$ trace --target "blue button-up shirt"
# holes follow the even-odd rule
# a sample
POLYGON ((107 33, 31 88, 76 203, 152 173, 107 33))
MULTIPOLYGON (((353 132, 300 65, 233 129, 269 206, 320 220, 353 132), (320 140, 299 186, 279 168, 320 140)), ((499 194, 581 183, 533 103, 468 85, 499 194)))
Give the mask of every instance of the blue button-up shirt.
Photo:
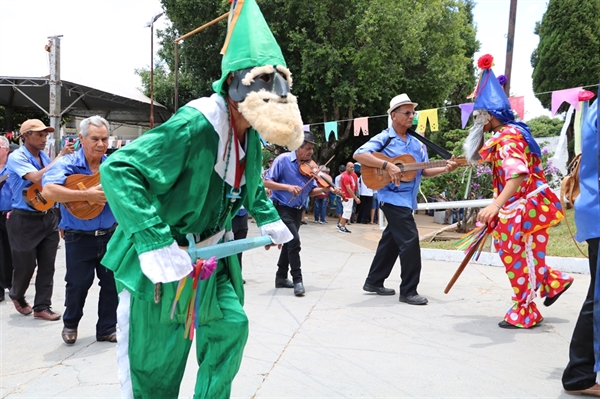
MULTIPOLYGON (((392 127, 390 127, 374 137, 355 151, 355 155, 363 153, 379 152, 392 159, 404 154, 408 154, 415 158, 415 162, 428 162, 429 160, 426 149, 420 141, 408 134, 406 141, 400 138, 392 127), (391 139, 384 149, 383 147, 390 137, 391 139)), ((407 207, 413 209, 417 209, 417 196, 420 184, 422 171, 419 170, 414 180, 410 182, 401 182, 399 186, 390 183, 378 191, 378 201, 388 203, 396 206, 407 207)))
POLYGON ((23 177, 27 174, 41 170, 51 162, 50 158, 42 151, 38 151, 42 164, 40 165, 35 157, 27 149, 24 145, 12 153, 8 158, 7 164, 7 168, 9 175, 9 181, 12 193, 12 208, 32 212, 37 212, 27 204, 23 197, 23 191, 29 188, 33 183, 23 177))
MULTIPOLYGON (((42 183, 45 187, 46 184, 55 184, 64 185, 67 177, 76 174, 93 175, 84 154, 82 147, 79 150, 71 154, 63 156, 56 161, 49 170, 44 173, 42 183)), ((107 202, 101 213, 95 218, 88 220, 79 219, 74 216, 61 204, 61 220, 58 228, 65 230, 72 230, 91 231, 110 228, 116 221, 107 202)), ((106 160, 106 156, 102 156, 101 163, 106 160)))
MULTIPOLYGON (((0 211, 9 211, 12 207, 12 193, 10 183, 8 179, 1 183, 2 187, 0 190, 0 211)), ((0 176, 4 176, 8 174, 6 163, 5 165, 0 171, 0 176)))
POLYGON ((281 205, 289 207, 296 208, 303 206, 309 196, 310 191, 318 186, 314 180, 309 182, 310 178, 301 174, 299 169, 299 165, 295 151, 282 154, 276 158, 264 177, 265 180, 270 180, 278 183, 298 186, 303 188, 300 194, 293 199, 293 195, 289 192, 285 190, 272 190, 271 199, 279 201, 281 205))

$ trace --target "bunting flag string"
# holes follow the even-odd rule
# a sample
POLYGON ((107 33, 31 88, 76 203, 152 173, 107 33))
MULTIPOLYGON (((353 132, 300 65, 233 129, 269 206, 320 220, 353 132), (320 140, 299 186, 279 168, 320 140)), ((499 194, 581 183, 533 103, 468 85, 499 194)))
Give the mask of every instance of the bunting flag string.
POLYGON ((525 119, 524 118, 524 96, 519 96, 521 97, 513 97, 509 98, 509 102, 511 106, 511 109, 515 111, 518 115, 521 120, 525 119))
MULTIPOLYGON (((461 109, 461 118, 462 128, 464 130, 474 109, 474 102, 460 104, 418 111, 416 118, 417 122, 417 127, 416 131, 423 135, 426 130, 428 121, 431 132, 439 130, 438 116, 438 109, 447 109, 457 107, 461 109)), ((553 117, 563 102, 569 103, 575 110, 579 111, 581 106, 580 101, 590 99, 593 93, 583 89, 586 87, 594 87, 597 85, 588 85, 569 89, 539 93, 536 94, 552 94, 551 111, 553 117)), ((354 136, 359 136, 361 130, 365 136, 369 136, 368 119, 372 118, 389 117, 386 113, 385 115, 363 117, 352 119, 323 122, 303 125, 303 131, 310 131, 310 126, 324 124, 325 130, 325 138, 328 142, 331 134, 338 140, 338 133, 337 126, 338 122, 347 122, 352 121, 354 125, 354 136)), ((511 109, 516 112, 520 119, 523 120, 525 115, 525 105, 524 96, 509 98, 511 109)))
POLYGON ((427 125, 427 121, 429 121, 430 129, 432 131, 438 131, 438 108, 424 110, 418 111, 418 120, 417 127, 416 131, 422 135, 424 135, 427 125))
POLYGON ((363 133, 363 135, 369 136, 368 129, 368 117, 361 117, 363 118, 358 118, 354 120, 354 136, 359 136, 361 129, 363 133))
POLYGON ((329 139, 330 134, 333 133, 335 140, 338 140, 337 123, 337 121, 332 121, 328 122, 325 122, 325 138, 327 142, 329 139))
POLYGON ((459 108, 461 109, 461 115, 462 129, 466 129, 465 128, 472 113, 474 108, 474 103, 465 103, 463 104, 459 104, 459 108))
POLYGON ((576 111, 579 111, 579 94, 583 87, 577 87, 579 88, 574 88, 556 91, 552 92, 551 111, 552 116, 554 117, 558 109, 563 102, 566 102, 573 106, 576 111))

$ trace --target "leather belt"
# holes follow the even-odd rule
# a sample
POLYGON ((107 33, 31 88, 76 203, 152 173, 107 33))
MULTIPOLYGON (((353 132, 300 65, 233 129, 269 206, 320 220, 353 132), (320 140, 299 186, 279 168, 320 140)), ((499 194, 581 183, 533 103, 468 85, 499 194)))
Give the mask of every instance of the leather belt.
POLYGON ((25 211, 20 209, 14 208, 13 208, 11 212, 18 215, 27 216, 37 217, 46 215, 49 211, 25 211))
POLYGON ((275 207, 276 208, 279 206, 287 207, 287 208, 299 210, 303 209, 305 207, 301 206, 295 207, 287 206, 283 204, 279 201, 275 199, 271 201, 274 203, 273 204, 275 207))
POLYGON ((78 234, 96 236, 103 236, 112 232, 116 229, 117 225, 117 224, 112 225, 109 229, 101 229, 92 231, 72 230, 67 230, 66 229, 65 234, 78 234))

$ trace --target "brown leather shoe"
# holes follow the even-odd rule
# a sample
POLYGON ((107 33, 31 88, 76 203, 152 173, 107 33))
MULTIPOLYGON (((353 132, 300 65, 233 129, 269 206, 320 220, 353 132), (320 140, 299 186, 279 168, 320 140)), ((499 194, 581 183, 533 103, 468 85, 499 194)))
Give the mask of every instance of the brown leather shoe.
POLYGON ((56 321, 60 319, 61 315, 55 312, 54 312, 49 308, 38 311, 34 311, 34 318, 40 318, 49 321, 56 321))
POLYGON ((70 328, 64 327, 61 334, 63 341, 67 344, 71 345, 75 343, 77 339, 77 336, 78 332, 77 328, 70 328))
POLYGON ((596 384, 591 387, 586 389, 580 390, 565 390, 565 393, 572 395, 584 395, 595 396, 600 397, 600 384, 596 384))
POLYGON ((16 310, 23 315, 30 315, 33 311, 29 303, 24 298, 20 300, 12 299, 12 301, 14 305, 16 310))
POLYGON ((116 332, 113 332, 113 333, 105 335, 101 335, 97 334, 96 336, 96 340, 99 342, 111 342, 116 343, 117 341, 117 336, 116 332))

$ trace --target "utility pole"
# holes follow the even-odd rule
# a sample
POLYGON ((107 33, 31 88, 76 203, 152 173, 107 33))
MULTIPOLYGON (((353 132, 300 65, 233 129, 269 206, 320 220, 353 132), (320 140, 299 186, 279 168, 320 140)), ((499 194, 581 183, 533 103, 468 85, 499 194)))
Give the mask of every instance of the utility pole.
POLYGON ((153 63, 153 45, 154 33, 153 26, 155 21, 165 13, 162 12, 152 17, 151 21, 146 24, 145 27, 150 27, 151 37, 151 52, 150 75, 150 101, 151 99, 150 108, 150 116, 149 123, 151 130, 154 126, 154 79, 153 72, 154 68, 153 63))
POLYGON ((61 117, 61 88, 62 84, 60 78, 60 39, 63 35, 57 35, 49 37, 50 41, 46 47, 46 50, 50 52, 50 77, 49 84, 50 88, 49 97, 49 110, 50 126, 55 129, 54 135, 55 141, 55 154, 59 153, 61 149, 60 125, 61 117))
POLYGON ((514 44, 515 26, 516 20, 517 4, 517 0, 511 0, 510 5, 509 21, 507 41, 507 48, 505 70, 505 74, 507 81, 504 87, 505 92, 508 98, 510 95, 510 91, 511 75, 514 44))

